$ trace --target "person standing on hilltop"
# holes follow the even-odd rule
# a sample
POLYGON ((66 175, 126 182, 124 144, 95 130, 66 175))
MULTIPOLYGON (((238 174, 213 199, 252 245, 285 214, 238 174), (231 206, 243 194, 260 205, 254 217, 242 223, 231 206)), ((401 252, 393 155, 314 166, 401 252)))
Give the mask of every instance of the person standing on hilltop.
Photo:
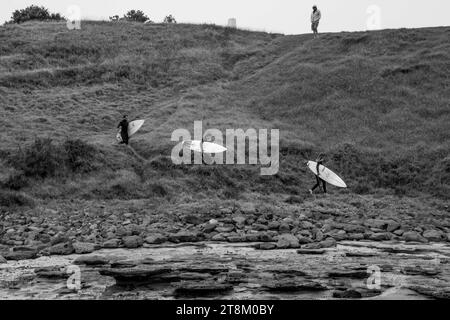
POLYGON ((121 134, 122 140, 121 144, 123 143, 127 145, 128 145, 129 136, 128 135, 128 128, 129 124, 127 115, 123 115, 123 120, 119 123, 118 128, 121 128, 121 134))
POLYGON ((314 36, 314 38, 318 37, 318 28, 319 22, 321 18, 321 13, 318 9, 316 5, 313 6, 313 11, 311 15, 311 28, 313 32, 314 36))
POLYGON ((323 154, 321 152, 318 157, 316 161, 317 162, 316 167, 317 174, 316 175, 316 183, 309 191, 312 195, 313 193, 313 191, 318 187, 320 187, 321 182, 322 184, 324 193, 327 193, 326 188, 326 183, 322 178, 321 180, 320 175, 319 166, 322 165, 323 167, 324 160, 325 162, 323 154))

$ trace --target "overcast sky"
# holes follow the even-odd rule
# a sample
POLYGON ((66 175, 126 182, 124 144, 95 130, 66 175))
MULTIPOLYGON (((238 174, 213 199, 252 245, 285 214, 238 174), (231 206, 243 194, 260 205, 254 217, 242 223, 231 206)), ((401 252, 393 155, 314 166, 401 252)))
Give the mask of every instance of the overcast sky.
POLYGON ((373 29, 426 27, 435 26, 450 26, 450 0, 316 0, 310 1, 298 0, 146 0, 0 0, 0 24, 10 19, 12 12, 32 4, 41 5, 49 8, 51 12, 58 12, 68 17, 67 9, 71 5, 77 5, 80 9, 83 18, 97 19, 106 19, 110 16, 117 14, 122 16, 128 9, 142 9, 153 21, 158 22, 162 21, 166 15, 171 14, 180 22, 199 23, 212 23, 220 25, 226 25, 229 18, 236 18, 238 27, 271 32, 278 32, 288 34, 296 34, 310 32, 309 18, 312 5, 316 3, 322 13, 322 19, 318 31, 327 32, 352 31, 373 29))

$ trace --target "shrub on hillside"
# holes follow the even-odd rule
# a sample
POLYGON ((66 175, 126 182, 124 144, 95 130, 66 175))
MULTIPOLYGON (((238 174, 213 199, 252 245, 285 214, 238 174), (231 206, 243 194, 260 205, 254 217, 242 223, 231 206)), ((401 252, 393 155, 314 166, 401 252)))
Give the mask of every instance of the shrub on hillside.
POLYGON ((20 174, 15 174, 10 176, 2 185, 5 188, 13 190, 19 190, 29 185, 29 180, 25 175, 18 173, 20 174))
POLYGON ((34 201, 32 199, 21 193, 15 192, 10 191, 0 190, 0 207, 5 207, 10 208, 8 207, 27 206, 31 207, 34 205, 34 201))
POLYGON ((32 5, 24 9, 13 11, 12 17, 10 23, 21 23, 32 20, 45 21, 51 21, 49 20, 58 21, 65 20, 65 18, 58 13, 50 13, 48 9, 42 6, 41 7, 34 5, 32 5))
POLYGON ((155 183, 151 183, 147 185, 147 187, 152 195, 158 197, 164 197, 168 195, 169 193, 166 189, 163 184, 156 182, 155 183))
POLYGON ((26 177, 44 178, 67 174, 69 172, 88 172, 94 169, 95 156, 97 151, 94 147, 80 140, 67 140, 61 145, 57 145, 53 144, 52 140, 47 138, 37 138, 34 143, 10 157, 10 162, 13 167, 20 171, 23 176, 19 179, 20 174, 10 178, 7 184, 12 189, 19 189, 27 184, 26 177))
POLYGON ((79 139, 75 140, 66 140, 63 146, 65 152, 66 160, 66 165, 74 172, 88 172, 92 170, 94 166, 94 162, 96 151, 94 147, 90 145, 79 139))
POLYGON ((140 10, 130 10, 124 15, 124 19, 128 21, 142 22, 146 22, 149 20, 150 20, 148 16, 146 16, 144 12, 140 10))
POLYGON ((41 139, 37 138, 34 143, 14 156, 12 163, 17 169, 22 171, 25 176, 45 178, 51 176, 55 176, 60 168, 63 161, 59 148, 52 143, 51 139, 41 139))

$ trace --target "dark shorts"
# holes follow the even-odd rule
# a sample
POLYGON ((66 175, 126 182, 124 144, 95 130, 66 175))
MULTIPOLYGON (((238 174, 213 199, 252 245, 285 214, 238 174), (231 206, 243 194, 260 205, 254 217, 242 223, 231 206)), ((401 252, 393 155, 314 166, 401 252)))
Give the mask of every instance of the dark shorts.
POLYGON ((319 25, 319 21, 315 22, 314 21, 311 25, 312 32, 313 31, 317 31, 318 25, 319 25))

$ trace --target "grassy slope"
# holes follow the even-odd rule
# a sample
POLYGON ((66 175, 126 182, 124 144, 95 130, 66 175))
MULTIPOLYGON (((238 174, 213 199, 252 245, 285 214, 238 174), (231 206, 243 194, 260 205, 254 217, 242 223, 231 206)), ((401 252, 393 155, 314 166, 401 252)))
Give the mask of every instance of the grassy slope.
MULTIPOLYGON (((324 34, 319 40, 312 40, 310 35, 287 36, 228 29, 209 25, 148 25, 125 23, 84 22, 80 31, 68 31, 63 23, 28 23, 18 26, 7 26, 0 29, 0 104, 1 148, 5 154, 32 143, 36 136, 48 136, 61 141, 67 137, 80 138, 96 146, 103 165, 92 174, 50 178, 42 181, 32 179, 21 191, 36 198, 136 199, 141 198, 170 199, 181 202, 184 197, 255 198, 265 194, 299 195, 301 203, 305 189, 313 183, 312 177, 298 162, 323 150, 329 153, 329 165, 344 176, 352 189, 332 191, 344 195, 350 192, 388 194, 392 193, 427 194, 446 198, 450 193, 450 114, 449 110, 450 28, 393 30, 365 33, 324 34), (193 120, 204 120, 205 128, 277 128, 281 130, 281 166, 279 174, 273 177, 260 177, 258 168, 250 166, 174 167, 166 160, 174 143, 170 142, 171 132, 178 127, 193 130, 193 120), (147 118, 146 125, 132 143, 139 154, 153 161, 143 164, 128 150, 114 144, 115 127, 124 111, 132 118, 147 118)), ((2 165, 2 181, 6 181, 14 169, 5 161, 2 165)))

